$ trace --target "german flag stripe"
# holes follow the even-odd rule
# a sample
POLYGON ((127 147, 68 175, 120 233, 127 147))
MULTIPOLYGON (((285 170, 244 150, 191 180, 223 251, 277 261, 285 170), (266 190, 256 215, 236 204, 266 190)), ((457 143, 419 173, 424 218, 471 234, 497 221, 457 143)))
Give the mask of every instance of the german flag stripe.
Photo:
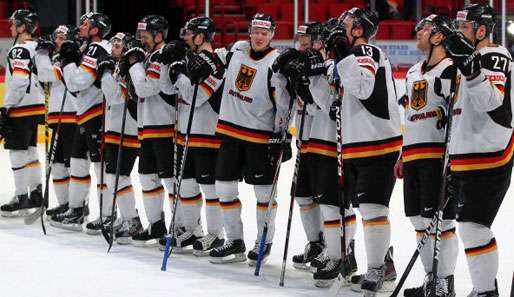
POLYGON ((70 177, 68 177, 70 176, 59 179, 53 179, 53 184, 56 185, 61 185, 68 184, 70 181, 70 177))
POLYGON ((380 156, 400 151, 402 144, 402 136, 401 136, 391 138, 378 141, 356 143, 348 144, 343 146, 343 159, 350 159, 370 157, 380 156))
POLYGON ((189 205, 194 205, 202 202, 202 195, 200 194, 198 194, 192 197, 180 197, 180 201, 182 204, 189 205))
POLYGON ((204 82, 200 84, 200 86, 208 96, 210 98, 214 92, 214 91, 209 85, 204 82))
POLYGON ((310 144, 306 141, 302 141, 300 152, 302 154, 304 154, 308 152, 308 146, 310 144))
POLYGON ((55 77, 57 81, 62 81, 62 73, 60 69, 60 68, 54 66, 53 68, 53 72, 55 77))
POLYGON ((151 127, 139 128, 138 131, 138 136, 139 140, 153 138, 169 138, 174 137, 175 131, 173 126, 164 126, 162 127, 151 127))
POLYGON ((272 132, 256 130, 242 127, 220 120, 219 120, 216 128, 216 132, 220 134, 227 135, 239 139, 250 142, 263 144, 267 144, 271 136, 272 132))
POLYGON ((311 138, 308 145, 307 149, 307 153, 315 154, 336 158, 337 156, 337 145, 334 143, 329 142, 311 138))
POLYGON ((441 235, 441 239, 443 240, 447 240, 451 238, 455 235, 456 231, 456 230, 457 229, 453 228, 442 232, 441 235))
MULTIPOLYGON (((264 202, 266 203, 261 203, 257 202, 256 206, 257 210, 264 211, 266 211, 268 208, 268 204, 270 203, 264 202)), ((272 208, 275 209, 278 207, 278 203, 275 201, 273 201, 273 203, 272 208)))
POLYGON ((39 167, 41 166, 41 162, 40 164, 39 160, 36 160, 32 161, 25 165, 25 168, 32 168, 39 167))
MULTIPOLYGON (((189 137, 189 147, 205 148, 209 148, 218 149, 221 145, 221 139, 217 137, 208 135, 199 135, 191 134, 189 137)), ((178 136, 177 143, 182 146, 184 146, 185 142, 185 135, 180 133, 178 136)))
MULTIPOLYGON (((124 134, 123 146, 133 148, 139 148, 140 146, 139 140, 137 136, 125 135, 124 134)), ((111 132, 107 132, 105 135, 105 143, 113 144, 118 145, 120 144, 121 139, 120 135, 116 135, 111 132)))
POLYGON ((107 188, 107 184, 97 184, 97 189, 106 190, 107 188))
POLYGON ((60 118, 61 123, 75 123, 77 122, 76 113, 63 113, 61 116, 58 112, 57 114, 53 113, 49 113, 47 120, 49 124, 57 124, 59 121, 60 118))
POLYGON ((308 211, 317 207, 318 207, 318 204, 313 202, 314 203, 307 204, 309 205, 304 205, 300 207, 300 211, 308 211))
POLYGON ((341 226, 341 220, 339 219, 335 219, 337 220, 324 221, 324 227, 327 228, 340 228, 341 226))
POLYGON ((27 105, 29 106, 18 107, 14 107, 9 109, 9 117, 14 118, 33 116, 40 115, 44 115, 45 113, 45 109, 44 105, 27 105))
POLYGON ((152 71, 147 71, 146 74, 147 77, 154 79, 160 79, 160 74, 156 72, 152 71))
POLYGON ((127 186, 123 188, 118 190, 117 192, 117 196, 120 197, 129 193, 132 193, 133 192, 133 188, 132 185, 128 185, 130 186, 127 186))
POLYGON ((14 68, 12 74, 13 76, 16 75, 29 76, 30 74, 30 72, 28 70, 20 68, 14 68))
POLYGON ((91 179, 90 175, 83 177, 71 176, 70 178, 70 182, 85 184, 89 184, 91 183, 91 179))
POLYGON ((420 143, 420 144, 405 146, 402 149, 402 162, 408 162, 413 161, 421 159, 438 159, 442 158, 445 149, 443 143, 420 143))
POLYGON ((161 186, 158 186, 158 187, 151 190, 143 190, 142 192, 144 197, 148 197, 158 195, 164 192, 164 188, 161 184, 161 186))
POLYGON ((96 80, 97 74, 95 69, 84 64, 81 64, 79 67, 88 73, 92 76, 93 80, 96 80))
POLYGON ((451 171, 459 172, 477 170, 491 169, 500 167, 506 165, 512 159, 513 151, 513 139, 511 136, 508 146, 502 151, 491 153, 469 154, 458 155, 454 155, 450 156, 451 171))
POLYGON ((215 198, 217 199, 206 199, 206 205, 209 206, 216 206, 216 207, 220 206, 220 202, 219 199, 215 198))
POLYGON ((239 208, 241 208, 241 203, 239 199, 234 200, 229 202, 226 202, 220 201, 220 206, 225 210, 239 208))
POLYGON ((80 115, 77 116, 77 122, 80 126, 81 125, 92 119, 102 115, 103 111, 102 108, 102 104, 98 104, 92 107, 84 113, 80 115))
POLYGON ((356 224, 356 216, 354 215, 349 216, 345 217, 345 225, 348 226, 356 224))
POLYGON ((389 224, 389 221, 387 217, 379 217, 374 219, 368 220, 363 220, 363 226, 364 228, 374 226, 384 226, 389 224))
POLYGON ((465 253, 467 257, 472 257, 481 255, 492 252, 496 250, 497 250, 497 246, 495 238, 492 238, 490 242, 488 244, 481 246, 478 247, 465 249, 465 253))

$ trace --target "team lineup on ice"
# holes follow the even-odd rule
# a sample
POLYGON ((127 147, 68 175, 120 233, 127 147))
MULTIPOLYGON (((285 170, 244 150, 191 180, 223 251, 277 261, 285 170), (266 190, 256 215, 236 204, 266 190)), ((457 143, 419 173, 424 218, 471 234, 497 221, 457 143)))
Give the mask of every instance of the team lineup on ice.
POLYGON ((105 13, 91 12, 82 15, 79 27, 62 24, 49 36, 35 37, 40 17, 33 11, 19 8, 8 20, 14 43, 7 56, 4 106, 0 108, 0 136, 5 143, 0 158, 4 168, 0 174, 4 182, 0 194, 0 248, 4 256, 0 266, 0 288, 4 296, 51 296, 66 294, 105 296, 227 295, 326 296, 486 297, 513 296, 514 239, 509 233, 514 206, 510 185, 514 147, 512 120, 512 58, 507 49, 489 39, 496 25, 496 12, 489 5, 471 4, 460 9, 454 19, 432 13, 416 25, 416 46, 425 57, 408 70, 405 80, 394 80, 388 57, 372 42, 380 24, 376 13, 366 8, 352 8, 325 22, 307 22, 298 27, 294 47, 279 51, 271 46, 277 24, 269 14, 256 13, 249 23, 248 39, 215 50, 212 44, 217 27, 211 18, 202 16, 189 19, 180 31, 180 38, 167 43, 169 23, 162 15, 148 15, 139 20, 135 33, 111 32, 111 21, 105 13), (44 125, 46 144, 37 146, 37 125, 44 125))

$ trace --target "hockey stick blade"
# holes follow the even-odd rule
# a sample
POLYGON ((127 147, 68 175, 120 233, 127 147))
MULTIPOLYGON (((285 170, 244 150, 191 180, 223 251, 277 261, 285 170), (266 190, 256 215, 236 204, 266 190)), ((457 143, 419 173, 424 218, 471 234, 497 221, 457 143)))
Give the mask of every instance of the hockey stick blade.
POLYGON ((167 235, 166 238, 166 242, 165 249, 161 266, 161 271, 166 271, 167 269, 167 262, 170 255, 171 243, 171 235, 167 235))
POLYGON ((26 225, 30 225, 34 224, 41 215, 41 213, 46 211, 46 208, 42 207, 44 208, 37 208, 33 213, 28 216, 24 218, 24 224, 26 225))

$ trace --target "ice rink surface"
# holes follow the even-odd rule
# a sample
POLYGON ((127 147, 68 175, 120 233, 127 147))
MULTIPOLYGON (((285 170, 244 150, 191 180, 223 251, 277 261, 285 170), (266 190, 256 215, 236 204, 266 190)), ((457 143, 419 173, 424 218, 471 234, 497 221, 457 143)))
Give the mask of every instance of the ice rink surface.
MULTIPOLYGON (((289 203, 289 191, 294 164, 292 160, 283 164, 279 181, 277 225, 273 249, 268 263, 264 266, 260 277, 255 277, 252 269, 245 263, 222 265, 210 264, 207 258, 198 258, 191 255, 171 255, 167 272, 160 271, 162 253, 157 250, 115 245, 109 254, 106 253, 107 245, 102 237, 60 230, 47 225, 48 236, 43 236, 39 222, 26 227, 21 219, 0 218, 0 297, 48 297, 65 296, 88 297, 104 297, 120 296, 125 297, 196 296, 203 297, 214 296, 218 297, 283 296, 324 296, 329 291, 313 287, 312 275, 295 269, 288 261, 285 288, 278 287, 289 203)), ((497 239, 500 256, 499 277, 500 296, 508 296, 514 267, 514 242, 512 217, 514 217, 514 194, 512 188, 508 193, 493 227, 497 239)), ((403 213, 402 183, 398 180, 391 203, 392 244, 395 249, 394 259, 398 273, 402 272, 415 249, 415 236, 412 226, 403 213)), ((256 234, 255 211, 255 200, 252 188, 244 183, 239 187, 242 204, 247 249, 252 248, 256 234)), ((1 148, 0 153, 1 171, 0 203, 6 203, 11 197, 13 182, 7 152, 1 148)), ((461 243, 455 276, 457 296, 466 296, 472 288, 461 243)), ((299 217, 298 209, 295 205, 290 245, 289 259, 294 254, 302 251, 306 240, 299 217)), ((360 272, 364 271, 366 266, 361 227, 359 223, 356 239, 356 255, 360 272)), ((409 287, 421 284, 424 274, 419 260, 404 287, 409 287)), ((146 226, 137 173, 134 177, 138 209, 146 226)), ((98 212, 96 194, 93 188, 90 202, 92 213, 90 219, 94 219, 98 212)), ((361 296, 344 288, 338 296, 361 296)), ((56 201, 51 191, 50 205, 55 205, 56 201)), ((169 208, 166 202, 165 208, 169 221, 169 208)))

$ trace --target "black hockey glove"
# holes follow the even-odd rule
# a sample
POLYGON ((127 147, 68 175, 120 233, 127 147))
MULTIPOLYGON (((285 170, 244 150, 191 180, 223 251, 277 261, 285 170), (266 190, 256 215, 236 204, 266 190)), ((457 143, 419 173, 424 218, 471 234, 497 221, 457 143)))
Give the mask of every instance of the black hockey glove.
POLYGON ((103 75, 106 71, 114 72, 116 62, 114 60, 111 56, 106 56, 99 59, 99 60, 97 64, 97 78, 101 79, 103 75))
POLYGON ((439 106, 437 112, 437 120, 438 118, 436 125, 437 129, 444 129, 446 126, 448 119, 446 112, 446 110, 441 106, 439 106))
POLYGON ((312 95, 309 88, 310 82, 309 78, 308 78, 304 75, 303 75, 296 77, 293 81, 293 83, 296 94, 304 103, 309 104, 313 104, 314 102, 312 95))
POLYGON ((448 53, 463 75, 467 78, 473 78, 477 76, 480 71, 481 65, 480 61, 481 55, 477 52, 475 47, 470 40, 465 37, 460 31, 447 37, 444 41, 444 45, 448 53))
POLYGON ((324 60, 322 55, 320 51, 312 48, 310 48, 304 51, 303 54, 305 58, 307 71, 307 76, 312 76, 325 74, 326 72, 326 68, 324 64, 324 60))
POLYGON ((67 65, 71 63, 79 64, 81 56, 81 53, 79 48, 80 46, 77 41, 71 40, 66 40, 62 43, 60 53, 61 63, 61 67, 63 68, 67 65))
POLYGON ((338 61, 343 59, 352 54, 352 52, 349 41, 344 30, 345 29, 338 29, 330 33, 325 43, 328 54, 329 52, 329 57, 338 61))
POLYGON ((175 84, 180 74, 183 73, 185 74, 187 71, 187 66, 186 61, 182 59, 182 60, 173 61, 169 66, 168 70, 168 74, 171 82, 173 84, 175 84))
POLYGON ((340 112, 341 106, 341 99, 336 99, 331 105, 329 111, 329 116, 331 120, 336 121, 337 113, 340 112))
POLYGON ((37 42, 36 51, 41 50, 48 50, 49 53, 52 53, 55 48, 55 44, 50 35, 46 35, 41 37, 40 37, 37 42))
POLYGON ((292 135, 287 131, 285 142, 282 147, 282 137, 283 137, 282 133, 273 133, 269 141, 269 159, 272 166, 273 166, 277 163, 280 151, 283 146, 284 150, 282 153, 282 157, 281 162, 286 162, 292 158, 292 147, 291 149, 292 135))
POLYGON ((290 60, 288 64, 283 67, 282 73, 285 77, 294 82, 298 77, 305 76, 307 72, 305 61, 301 58, 290 60))
POLYGON ((402 106, 403 108, 407 108, 409 104, 409 99, 407 95, 405 94, 399 99, 398 100, 398 104, 402 106))
POLYGON ((184 59, 186 54, 186 44, 181 40, 174 40, 167 44, 162 47, 160 51, 160 63, 167 65, 171 64, 173 62, 184 59))
POLYGON ((219 60, 215 58, 214 54, 208 51, 204 50, 197 54, 193 54, 188 57, 187 70, 189 74, 190 79, 193 84, 198 84, 204 81, 208 77, 212 74, 214 74, 221 70, 222 70, 223 66, 219 60))
POLYGON ((286 72, 286 68, 288 64, 292 61, 301 57, 301 53, 297 50, 294 48, 288 48, 283 51, 280 54, 275 60, 272 66, 272 71, 276 73, 279 72, 286 76, 287 78, 286 72))

